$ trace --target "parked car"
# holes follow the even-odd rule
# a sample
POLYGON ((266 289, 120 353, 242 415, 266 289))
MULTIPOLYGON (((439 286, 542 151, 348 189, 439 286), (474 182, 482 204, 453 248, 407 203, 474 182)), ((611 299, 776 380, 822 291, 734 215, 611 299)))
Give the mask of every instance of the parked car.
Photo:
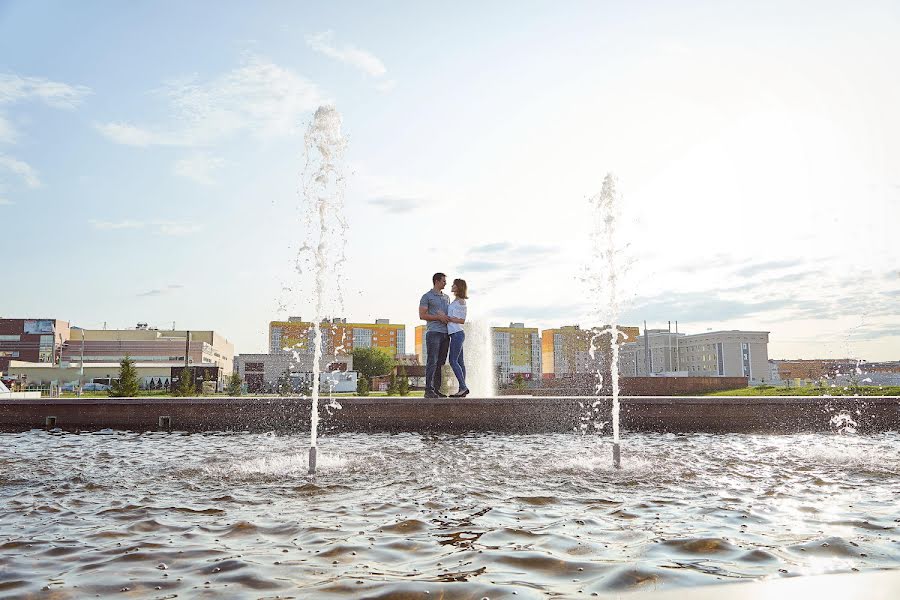
MULTIPOLYGON (((97 383, 89 382, 82 387, 82 391, 105 391, 111 388, 109 385, 97 383)), ((76 392, 78 387, 78 383, 66 383, 60 389, 64 392, 76 392)))

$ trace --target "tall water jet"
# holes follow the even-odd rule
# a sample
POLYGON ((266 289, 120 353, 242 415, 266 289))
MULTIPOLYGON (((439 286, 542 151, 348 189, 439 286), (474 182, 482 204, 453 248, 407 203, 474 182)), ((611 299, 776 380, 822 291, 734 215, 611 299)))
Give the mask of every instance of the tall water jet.
POLYGON ((619 331, 618 327, 619 307, 618 303, 619 251, 617 236, 617 223, 619 216, 619 201, 616 189, 616 178, 609 172, 605 177, 599 194, 590 199, 593 210, 592 251, 592 261, 588 269, 592 297, 597 298, 596 316, 607 325, 593 332, 589 354, 593 361, 598 364, 595 407, 599 404, 603 391, 603 365, 596 355, 597 350, 603 348, 607 337, 609 338, 609 366, 612 396, 613 466, 620 469, 621 463, 619 432, 619 331))
POLYGON ((312 302, 314 307, 312 340, 311 425, 309 459, 309 473, 314 474, 316 470, 318 413, 322 351, 323 342, 321 324, 325 317, 327 309, 338 310, 342 304, 341 270, 345 257, 347 223, 344 214, 344 177, 340 167, 347 141, 341 133, 341 114, 332 106, 319 106, 305 134, 306 161, 302 177, 302 196, 307 236, 298 254, 297 269, 304 276, 307 264, 312 269, 314 296, 312 302))

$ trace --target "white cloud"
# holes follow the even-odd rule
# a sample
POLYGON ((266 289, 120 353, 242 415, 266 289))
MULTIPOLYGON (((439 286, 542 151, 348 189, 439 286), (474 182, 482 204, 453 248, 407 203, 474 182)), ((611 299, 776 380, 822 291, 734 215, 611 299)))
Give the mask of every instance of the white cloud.
POLYGON ((143 224, 136 221, 128 220, 115 222, 91 220, 89 222, 95 229, 102 230, 134 229, 143 227, 143 224))
POLYGON ((393 90, 396 86, 396 81, 392 79, 386 80, 380 82, 375 85, 375 88, 379 91, 387 93, 393 90))
POLYGON ((414 211, 421 207, 423 203, 421 199, 417 198, 390 196, 382 196, 368 200, 369 204, 382 208, 386 213, 399 214, 406 213, 414 211))
POLYGON ((139 297, 152 297, 164 295, 170 293, 174 291, 183 289, 185 286, 178 284, 170 284, 162 288, 157 288, 149 290, 136 294, 139 297))
POLYGON ((232 135, 246 133, 264 139, 290 135, 299 130, 305 115, 327 101, 315 84, 290 70, 279 66, 261 57, 249 57, 238 67, 210 81, 200 81, 196 76, 167 82, 158 92, 171 103, 176 122, 163 127, 148 126, 122 122, 111 122, 97 125, 98 130, 114 142, 134 146, 168 145, 196 146, 209 144, 232 135))
POLYGON ((0 154, 0 166, 22 177, 27 186, 33 188, 40 187, 41 183, 36 170, 28 164, 22 161, 10 156, 0 154))
POLYGON ((187 235, 201 231, 204 225, 186 222, 156 221, 141 222, 134 220, 128 219, 121 221, 108 221, 90 220, 89 222, 94 229, 108 231, 134 229, 147 229, 158 235, 173 236, 180 236, 187 235))
POLYGON ((11 144, 15 142, 17 135, 15 130, 9 120, 5 118, 3 114, 0 114, 0 143, 7 143, 11 144))
POLYGON ((155 233, 168 236, 183 236, 198 232, 202 230, 203 226, 198 224, 169 222, 167 223, 155 223, 156 229, 155 233))
POLYGON ((349 45, 345 45, 339 48, 333 44, 334 31, 325 31, 305 36, 307 45, 315 51, 340 61, 362 71, 371 77, 382 77, 388 71, 382 61, 370 52, 349 45))
POLYGON ((146 147, 152 145, 178 145, 178 141, 174 137, 147 130, 137 126, 126 123, 118 123, 112 122, 103 124, 95 124, 95 128, 112 141, 120 144, 141 147, 146 147))
POLYGON ((192 180, 198 183, 206 185, 211 185, 215 183, 213 176, 215 172, 225 164, 224 160, 220 158, 204 154, 195 154, 178 160, 175 164, 174 169, 175 174, 192 180))
MULTIPOLYGON (((36 99, 51 107, 61 109, 74 109, 92 90, 83 86, 74 86, 37 77, 24 77, 10 73, 0 73, 0 108, 24 101, 36 99)), ((33 188, 41 187, 41 183, 37 170, 27 163, 12 156, 0 154, 0 169, 7 170, 20 177, 26 186, 33 188)), ((19 136, 4 112, 0 109, 0 143, 14 144, 19 136)), ((11 204, 10 200, 2 200, 0 204, 11 204)))
POLYGON ((35 98, 54 108, 73 109, 91 92, 90 88, 78 85, 75 86, 38 77, 24 77, 10 73, 0 74, 0 104, 7 104, 31 98, 35 98))

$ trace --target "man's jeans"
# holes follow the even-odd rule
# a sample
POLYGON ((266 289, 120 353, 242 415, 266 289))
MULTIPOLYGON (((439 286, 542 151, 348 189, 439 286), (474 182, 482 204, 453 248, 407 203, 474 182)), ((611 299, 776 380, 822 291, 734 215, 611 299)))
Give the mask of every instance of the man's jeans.
POLYGON ((465 337, 465 331, 460 331, 450 335, 450 344, 449 359, 450 365, 454 372, 459 383, 459 392, 467 391, 466 376, 466 369, 464 361, 464 355, 463 348, 465 337))
POLYGON ((441 385, 441 371, 440 367, 445 364, 448 355, 450 340, 449 335, 443 332, 428 331, 425 338, 427 358, 426 371, 426 393, 431 392, 440 393, 441 385))

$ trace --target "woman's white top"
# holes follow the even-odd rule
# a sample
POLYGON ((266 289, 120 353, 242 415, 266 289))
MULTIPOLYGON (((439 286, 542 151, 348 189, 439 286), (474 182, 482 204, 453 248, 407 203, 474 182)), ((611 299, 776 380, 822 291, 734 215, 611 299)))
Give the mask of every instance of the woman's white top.
MULTIPOLYGON (((467 312, 467 306, 459 301, 459 299, 456 299, 450 303, 448 311, 448 316, 465 320, 467 312)), ((463 331, 463 326, 460 324, 451 322, 447 324, 448 332, 451 335, 458 332, 463 331)))

